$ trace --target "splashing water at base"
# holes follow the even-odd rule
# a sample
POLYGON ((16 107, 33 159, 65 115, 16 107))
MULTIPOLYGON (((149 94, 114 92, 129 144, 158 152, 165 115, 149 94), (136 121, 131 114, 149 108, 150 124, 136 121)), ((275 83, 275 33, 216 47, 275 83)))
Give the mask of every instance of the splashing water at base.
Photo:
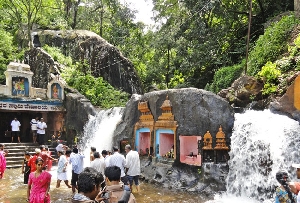
POLYGON ((291 167, 292 163, 300 163, 300 158, 298 150, 300 145, 300 138, 299 134, 300 130, 299 123, 291 119, 286 116, 274 114, 268 110, 262 111, 257 111, 249 110, 242 114, 235 114, 235 121, 233 134, 231 138, 231 147, 229 165, 229 173, 226 180, 227 184, 227 189, 226 193, 216 195, 215 200, 207 202, 214 203, 238 203, 242 202, 247 203, 265 203, 274 202, 274 190, 278 184, 275 178, 275 174, 279 169, 283 169, 289 172, 291 180, 296 181, 295 169, 291 167))
POLYGON ((80 148, 85 150, 84 151, 85 158, 84 163, 84 167, 89 166, 90 162, 89 153, 90 155, 90 147, 96 147, 96 150, 101 153, 102 150, 111 150, 112 146, 113 134, 117 124, 121 121, 121 119, 123 112, 123 108, 119 107, 113 107, 115 108, 100 111, 95 117, 91 117, 88 122, 84 128, 84 135, 80 143, 80 148))

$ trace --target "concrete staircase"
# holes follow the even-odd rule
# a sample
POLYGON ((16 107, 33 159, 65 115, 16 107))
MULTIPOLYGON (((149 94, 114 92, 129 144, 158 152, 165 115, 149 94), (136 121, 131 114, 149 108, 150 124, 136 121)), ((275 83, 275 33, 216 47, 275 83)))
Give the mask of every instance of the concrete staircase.
MULTIPOLYGON (((25 151, 29 151, 31 155, 35 154, 35 148, 39 148, 40 147, 38 144, 32 143, 1 143, 5 145, 5 146, 4 150, 8 150, 9 151, 7 155, 6 154, 7 169, 12 168, 17 168, 22 167, 22 165, 24 157, 24 153, 25 151)), ((49 145, 49 151, 52 151, 51 156, 56 157, 56 155, 55 148, 51 148, 49 145)))

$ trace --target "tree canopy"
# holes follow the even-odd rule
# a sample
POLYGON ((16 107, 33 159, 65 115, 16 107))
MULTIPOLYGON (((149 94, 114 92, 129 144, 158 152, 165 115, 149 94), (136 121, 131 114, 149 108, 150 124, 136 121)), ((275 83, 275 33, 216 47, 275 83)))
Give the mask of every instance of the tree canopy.
MULTIPOLYGON (((179 0, 152 0, 155 14, 154 20, 160 23, 155 27, 149 28, 142 22, 135 22, 136 11, 123 4, 118 0, 65 0, 61 1, 53 0, 18 0, 14 1, 0 0, 0 31, 3 38, 0 47, 0 79, 3 83, 3 71, 9 60, 19 57, 19 53, 31 46, 31 37, 30 32, 36 29, 86 29, 96 33, 121 50, 123 54, 132 61, 146 90, 154 85, 161 89, 170 88, 191 87, 204 88, 213 82, 215 73, 223 67, 234 67, 229 75, 231 79, 241 73, 242 66, 247 65, 242 62, 245 58, 250 6, 248 0, 179 0), (9 50, 3 47, 10 47, 9 50)), ((251 19, 250 51, 254 46, 255 42, 264 32, 266 22, 278 14, 293 10, 293 0, 252 0, 253 5, 251 19)), ((257 66, 264 66, 263 62, 257 66)), ((212 88, 214 92, 219 88, 212 88)), ((218 78, 222 78, 219 72, 218 78)))

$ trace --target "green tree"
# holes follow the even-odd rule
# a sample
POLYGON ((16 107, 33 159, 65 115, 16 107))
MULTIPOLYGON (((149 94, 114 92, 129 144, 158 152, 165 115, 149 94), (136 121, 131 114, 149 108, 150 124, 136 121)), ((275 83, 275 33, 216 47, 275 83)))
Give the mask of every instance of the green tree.
MULTIPOLYGON (((23 23, 27 24, 26 25, 26 35, 28 39, 29 42, 31 42, 31 31, 34 23, 38 22, 37 21, 38 14, 41 10, 43 6, 43 1, 41 0, 13 0, 15 1, 7 0, 2 0, 3 6, 3 7, 7 13, 13 20, 15 22, 18 24, 19 28, 21 28, 23 23)), ((29 43, 29 47, 32 47, 32 43, 29 43)))
POLYGON ((9 62, 13 60, 14 54, 16 50, 16 48, 13 44, 13 38, 11 34, 1 29, 0 30, 0 34, 1 38, 0 43, 0 84, 5 84, 5 78, 4 71, 6 71, 7 66, 9 63, 9 62))
MULTIPOLYGON (((204 88, 206 84, 211 82, 216 71, 222 67, 231 66, 235 64, 239 64, 245 56, 246 44, 246 39, 248 27, 249 5, 249 1, 245 0, 239 1, 231 1, 227 0, 223 1, 208 1, 200 0, 196 2, 193 0, 185 0, 181 1, 173 0, 153 0, 155 10, 157 14, 155 19, 164 23, 157 32, 157 36, 166 36, 171 40, 172 48, 175 56, 172 62, 173 73, 177 73, 170 76, 176 78, 180 75, 183 75, 186 86, 194 86, 200 88, 204 88)), ((263 25, 268 18, 278 13, 292 8, 292 1, 270 1, 272 0, 262 1, 258 0, 253 2, 251 42, 257 39, 264 31, 263 25)), ((164 61, 165 56, 161 52, 157 51, 157 57, 154 56, 155 61, 164 61)), ((159 37, 154 39, 162 40, 159 37)))

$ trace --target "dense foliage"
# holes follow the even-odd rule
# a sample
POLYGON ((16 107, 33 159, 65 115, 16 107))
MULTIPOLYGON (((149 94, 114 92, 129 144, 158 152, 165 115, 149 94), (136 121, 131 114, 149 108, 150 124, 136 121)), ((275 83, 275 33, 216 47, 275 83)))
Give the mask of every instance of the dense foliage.
POLYGON ((117 106, 125 106, 129 96, 127 93, 114 89, 110 84, 104 81, 102 77, 94 78, 90 73, 84 74, 85 71, 82 71, 86 63, 73 63, 72 58, 64 56, 61 52, 59 48, 46 46, 45 45, 44 49, 52 56, 54 60, 62 64, 62 76, 66 81, 69 85, 76 89, 84 95, 90 100, 93 105, 99 106, 103 108, 109 108, 117 106))
POLYGON ((277 89, 277 86, 275 85, 278 81, 279 76, 281 75, 281 71, 277 68, 275 63, 269 62, 267 62, 258 73, 257 76, 261 78, 264 82, 264 88, 262 93, 265 95, 268 95, 272 93, 275 93, 277 89))
POLYGON ((110 85, 105 81, 104 81, 102 77, 96 78, 95 78, 89 74, 88 75, 84 75, 78 71, 74 71, 71 76, 67 80, 68 84, 75 88, 80 92, 84 94, 94 105, 103 107, 104 108, 109 108, 117 106, 125 106, 125 105, 128 100, 129 95, 126 93, 116 90, 110 85))
MULTIPOLYGON (((71 0, 58 1, 54 0, 0 0, 0 33, 3 38, 0 44, 0 82, 3 82, 3 72, 5 67, 12 58, 18 58, 19 54, 30 46, 30 31, 40 29, 86 29, 96 33, 120 49, 123 54, 133 62, 146 91, 154 85, 161 89, 170 88, 191 87, 204 88, 216 92, 223 88, 227 88, 239 76, 246 66, 245 59, 250 6, 248 0, 227 0, 221 1, 199 0, 153 0, 156 26, 148 27, 141 22, 135 22, 135 10, 130 9, 127 4, 122 4, 120 0, 92 0, 88 1, 80 0, 75 1, 71 0)), ((262 67, 268 67, 267 62, 272 62, 286 50, 290 49, 292 54, 297 54, 299 48, 282 44, 293 27, 297 23, 297 19, 290 14, 277 23, 272 23, 269 29, 264 27, 269 20, 281 13, 293 10, 293 0, 253 0, 251 22, 250 49, 248 74, 255 75, 260 72, 264 78, 265 70, 261 72, 262 67)), ((113 89, 101 78, 94 78, 83 70, 87 62, 72 61, 72 59, 64 56, 58 48, 44 47, 54 59, 64 65, 63 74, 67 82, 89 97, 94 104, 108 107, 108 103, 119 106, 118 102, 114 103, 110 97, 115 94, 114 98, 122 102, 128 96, 113 89), (99 86, 89 90, 93 85, 99 86), (79 86, 83 82, 88 85, 79 86), (107 93, 103 92, 104 88, 107 93)), ((280 69, 290 69, 289 58, 287 63, 275 63, 280 69)))
POLYGON ((221 68, 215 73, 213 81, 211 84, 207 84, 206 89, 213 92, 218 92, 222 89, 225 89, 231 86, 231 85, 234 81, 234 80, 238 78, 244 70, 245 66, 245 62, 243 61, 242 63, 227 67, 223 67, 221 68))
POLYGON ((258 40, 257 40, 253 49, 250 53, 249 56, 248 73, 251 75, 256 75, 261 69, 268 61, 275 61, 283 53, 287 51, 287 45, 286 41, 289 36, 289 33, 293 30, 294 26, 298 24, 300 20, 297 20, 293 14, 287 16, 283 16, 279 22, 273 23, 267 28, 264 34, 260 36, 258 40))
POLYGON ((15 59, 18 59, 16 55, 15 57, 13 54, 15 50, 15 48, 13 45, 13 39, 12 35, 4 30, 0 29, 0 34, 1 38, 0 43, 0 84, 5 84, 5 77, 4 73, 9 62, 15 59))

